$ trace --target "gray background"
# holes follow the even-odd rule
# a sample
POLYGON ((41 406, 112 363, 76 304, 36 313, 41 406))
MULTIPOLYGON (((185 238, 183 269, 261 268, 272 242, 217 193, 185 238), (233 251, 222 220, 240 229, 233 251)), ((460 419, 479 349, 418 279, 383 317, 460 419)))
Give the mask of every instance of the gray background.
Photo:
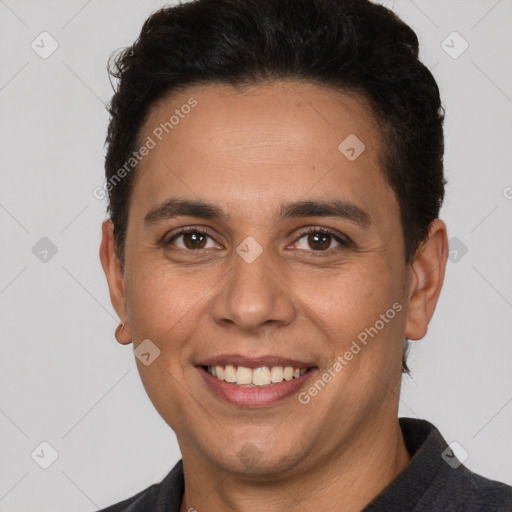
MULTIPOLYGON (((9 512, 70 510, 87 512, 124 499, 164 477, 180 456, 173 433, 154 410, 140 382, 130 345, 123 347, 114 340, 117 322, 97 253, 106 203, 93 197, 92 190, 103 183, 103 146, 108 117, 103 104, 112 96, 105 65, 111 51, 134 42, 146 17, 164 3, 155 1, 44 1, 0 0, 0 138, 2 142, 0 202, 0 307, 1 315, 0 402, 0 510, 9 512), (45 440, 58 452, 58 459, 47 469, 40 468, 30 455, 45 440), (60 45, 53 54, 44 60, 30 46, 46 30, 60 45), (58 252, 44 256, 44 236, 51 240, 58 252)), ((413 377, 404 379, 400 415, 430 419, 449 442, 456 441, 470 454, 465 465, 486 476, 512 484, 512 370, 512 264, 512 176, 511 172, 512 78, 510 57, 512 1, 418 1, 386 2, 418 32, 423 59, 439 82, 446 111, 446 169, 449 182, 442 216, 448 223, 452 253, 442 297, 426 338, 412 345, 410 360, 413 377), (464 42, 451 32, 458 31, 470 47, 456 59, 464 42)), ((42 464, 51 452, 44 448, 37 460, 42 464)))

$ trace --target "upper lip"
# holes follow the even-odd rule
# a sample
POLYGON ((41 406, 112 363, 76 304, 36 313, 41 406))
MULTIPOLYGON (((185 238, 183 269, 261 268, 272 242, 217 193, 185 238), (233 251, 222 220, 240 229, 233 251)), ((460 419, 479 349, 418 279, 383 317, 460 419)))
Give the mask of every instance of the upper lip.
POLYGON ((311 363, 283 357, 268 355, 263 355, 255 357, 250 357, 237 354, 224 354, 201 360, 196 366, 225 366, 229 364, 248 368, 252 368, 280 366, 284 367, 289 366, 296 368, 303 368, 308 369, 314 367, 315 365, 311 363))

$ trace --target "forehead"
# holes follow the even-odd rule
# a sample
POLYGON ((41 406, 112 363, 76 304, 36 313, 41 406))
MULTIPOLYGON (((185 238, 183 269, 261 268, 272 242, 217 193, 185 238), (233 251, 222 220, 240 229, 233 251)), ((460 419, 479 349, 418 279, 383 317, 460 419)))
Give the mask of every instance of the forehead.
MULTIPOLYGON (((253 147, 256 153, 259 145, 300 148, 307 149, 321 137, 325 142, 316 154, 318 158, 326 147, 331 151, 337 150, 341 138, 356 133, 373 149, 379 143, 380 132, 365 97, 353 92, 340 92, 324 86, 290 81, 279 81, 266 84, 235 87, 222 84, 193 86, 184 91, 167 96, 152 104, 140 133, 153 135, 160 143, 162 138, 171 143, 182 144, 186 147, 196 144, 194 139, 201 138, 203 144, 223 142, 222 148, 235 154, 241 149, 246 152, 253 147), (196 135, 193 139, 189 138, 192 132, 196 135)), ((196 151, 201 151, 201 147, 196 147, 196 151)))
POLYGON ((369 195, 378 188, 394 202, 394 196, 384 177, 381 165, 383 146, 378 126, 364 98, 354 93, 343 93, 313 84, 283 81, 237 88, 226 85, 206 85, 196 86, 161 99, 152 106, 140 133, 140 142, 152 139, 154 146, 138 165, 136 191, 150 202, 167 199, 170 187, 180 194, 190 197, 197 196, 220 200, 237 197, 244 200, 247 208, 256 207, 262 200, 271 201, 273 196, 305 196, 313 188, 316 195, 337 191, 351 197, 369 195))

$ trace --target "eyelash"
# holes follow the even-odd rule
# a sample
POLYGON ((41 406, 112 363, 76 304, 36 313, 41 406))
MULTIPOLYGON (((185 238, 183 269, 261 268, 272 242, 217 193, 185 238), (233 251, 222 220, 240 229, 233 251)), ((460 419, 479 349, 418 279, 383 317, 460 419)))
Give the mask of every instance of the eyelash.
MULTIPOLYGON (((351 246, 351 241, 347 238, 342 237, 335 231, 328 228, 320 227, 312 227, 300 233, 295 243, 304 237, 310 234, 319 234, 331 236, 339 244, 338 248, 322 250, 313 250, 305 251, 315 254, 322 254, 334 252, 348 248, 351 246)), ((180 236, 190 233, 195 233, 207 236, 213 240, 213 236, 206 230, 199 228, 191 227, 187 227, 176 233, 166 241, 164 241, 164 246, 166 247, 170 246, 173 241, 180 236)), ((210 249, 190 249, 176 248, 179 250, 189 252, 196 252, 207 251, 210 249)))

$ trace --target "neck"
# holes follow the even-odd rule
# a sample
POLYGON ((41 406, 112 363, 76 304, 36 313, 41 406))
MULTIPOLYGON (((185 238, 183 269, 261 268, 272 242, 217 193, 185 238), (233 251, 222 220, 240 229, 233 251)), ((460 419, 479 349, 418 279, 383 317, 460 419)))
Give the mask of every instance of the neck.
POLYGON ((408 464, 410 457, 405 445, 397 416, 384 424, 378 419, 370 427, 371 432, 366 428, 360 430, 360 435, 355 436, 335 453, 331 453, 299 472, 260 480, 250 476, 226 472, 182 449, 185 479, 185 493, 179 512, 207 512, 219 510, 253 512, 265 511, 270 512, 286 510, 290 512, 318 512, 333 509, 333 504, 343 503, 344 512, 359 512, 378 495, 408 464))

